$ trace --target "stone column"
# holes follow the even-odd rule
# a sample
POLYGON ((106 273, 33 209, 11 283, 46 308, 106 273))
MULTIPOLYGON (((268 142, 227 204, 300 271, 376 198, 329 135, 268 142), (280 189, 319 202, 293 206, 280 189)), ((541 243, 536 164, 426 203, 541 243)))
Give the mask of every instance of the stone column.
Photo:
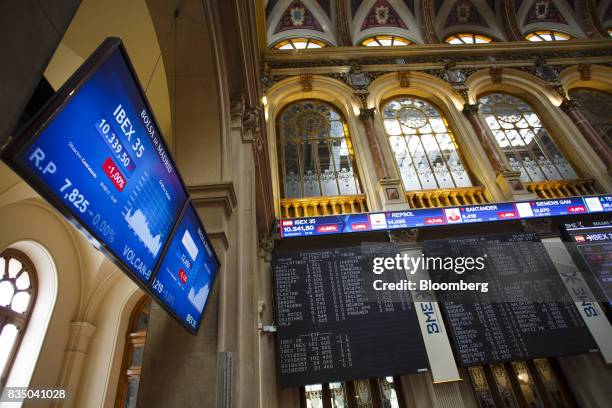
POLYGON ((511 200, 520 199, 529 199, 536 198, 534 194, 527 191, 520 180, 520 173, 512 170, 505 156, 499 150, 493 141, 493 137, 487 129, 487 126, 478 114, 479 108, 477 104, 465 104, 463 111, 473 128, 477 136, 479 141, 486 153, 494 170, 497 174, 496 180, 507 199, 511 200))
POLYGON ((389 178, 389 171, 379 142, 377 138, 376 131, 374 125, 374 116, 375 108, 361 108, 359 116, 364 126, 369 147, 372 155, 377 177, 379 179, 384 179, 389 178))
POLYGON ((464 107, 463 112, 471 124, 478 138, 480 143, 485 151, 495 171, 498 173, 510 170, 509 165, 505 157, 500 154, 497 148, 493 145, 492 141, 487 132, 485 127, 486 125, 482 123, 481 118, 478 116, 479 108, 477 104, 465 104, 464 107))
MULTIPOLYGON (((359 117, 364 126, 376 173, 377 179, 377 183, 376 188, 383 210, 399 210, 407 208, 406 200, 401 179, 391 178, 391 166, 387 161, 379 141, 374 121, 375 108, 361 108, 359 117)), ((379 210, 375 208, 369 208, 370 211, 379 210)))
POLYGON ((590 145, 591 145, 597 154, 602 160, 609 171, 612 167, 612 152, 609 148, 603 141, 599 133, 592 126, 585 117, 578 107, 576 102, 571 100, 565 99, 562 103, 560 107, 570 118, 590 145))

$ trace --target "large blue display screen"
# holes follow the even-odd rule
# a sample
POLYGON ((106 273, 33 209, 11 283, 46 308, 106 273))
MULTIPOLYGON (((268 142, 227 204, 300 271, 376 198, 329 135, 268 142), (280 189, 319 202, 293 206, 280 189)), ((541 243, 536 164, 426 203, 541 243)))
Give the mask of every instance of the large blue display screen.
POLYGON ((203 311, 218 269, 219 263, 215 256, 211 245, 201 224, 192 207, 188 205, 153 281, 152 290, 178 317, 189 325, 194 330, 198 329, 203 311))
POLYGON ((191 333, 197 330, 208 294, 219 266, 218 260, 192 207, 181 178, 170 156, 142 89, 120 40, 111 38, 105 41, 54 96, 26 127, 20 130, 2 152, 2 158, 36 190, 90 238, 92 242, 146 290, 159 297, 163 304, 191 333), (182 287, 166 271, 179 271, 174 267, 182 264, 182 287), (159 277, 154 287, 152 278, 159 269, 159 277))
POLYGON ((160 139, 160 134, 134 81, 122 53, 117 49, 83 85, 73 94, 63 108, 16 161, 44 183, 58 199, 62 201, 78 221, 83 224, 145 283, 149 281, 157 260, 187 197, 181 182, 160 139))

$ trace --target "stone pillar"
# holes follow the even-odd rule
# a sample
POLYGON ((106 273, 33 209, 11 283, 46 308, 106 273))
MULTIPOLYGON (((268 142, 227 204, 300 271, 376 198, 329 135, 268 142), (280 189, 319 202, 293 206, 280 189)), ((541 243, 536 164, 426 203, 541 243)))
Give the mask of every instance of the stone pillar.
POLYGON ((578 107, 575 101, 565 99, 562 103, 560 107, 570 118, 585 138, 605 164, 609 172, 612 167, 612 153, 607 145, 603 141, 599 133, 592 126, 585 117, 578 107))
POLYGON ((530 199, 537 198, 534 194, 527 191, 520 180, 520 173, 512 170, 505 156, 499 150, 493 141, 493 135, 491 135, 486 124, 482 122, 482 118, 478 115, 479 109, 477 104, 465 104, 463 111, 473 128, 477 136, 479 141, 486 153, 494 170, 497 174, 496 180, 501 189, 508 200, 525 199, 530 199))
POLYGON ((383 154, 379 141, 378 141, 374 124, 374 116, 375 108, 361 108, 359 116, 364 126, 368 143, 372 156, 376 173, 378 179, 384 179, 389 178, 389 174, 388 167, 383 154))
MULTIPOLYGON (((377 178, 377 183, 376 188, 383 210, 399 210, 407 208, 405 196, 401 180, 391 177, 391 166, 387 161, 379 141, 374 122, 374 118, 375 108, 361 108, 359 117, 364 126, 369 147, 371 152, 377 178)), ((377 210, 372 208, 369 210, 377 210)))
MULTIPOLYGON (((68 408, 73 407, 75 402, 82 371, 88 352, 91 339, 95 333, 97 327, 87 322, 71 322, 69 330, 69 339, 66 347, 64 360, 59 380, 58 387, 66 389, 69 397, 67 400, 61 402, 62 407, 68 408)), ((56 403, 54 406, 61 406, 56 403)))

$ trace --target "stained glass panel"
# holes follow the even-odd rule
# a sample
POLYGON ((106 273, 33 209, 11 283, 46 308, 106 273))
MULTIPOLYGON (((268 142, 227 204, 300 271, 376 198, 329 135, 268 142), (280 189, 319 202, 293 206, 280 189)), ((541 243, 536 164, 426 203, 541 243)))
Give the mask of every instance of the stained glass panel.
POLYGON ((383 110, 383 117, 386 133, 405 187, 407 191, 447 188, 468 187, 473 185, 461 160, 451 132, 443 116, 434 106, 423 100, 412 97, 403 97, 387 103, 383 110))
POLYGON ((279 147, 283 180, 283 194, 284 198, 348 195, 362 194, 354 164, 352 148, 346 124, 340 114, 330 105, 324 102, 315 100, 306 100, 293 103, 285 108, 278 117, 279 147))
POLYGON ((530 182, 577 178, 576 172, 565 158, 536 113, 529 104, 517 97, 507 94, 495 93, 484 96, 479 99, 479 109, 499 146, 506 157, 512 169, 521 172, 521 181, 530 182))

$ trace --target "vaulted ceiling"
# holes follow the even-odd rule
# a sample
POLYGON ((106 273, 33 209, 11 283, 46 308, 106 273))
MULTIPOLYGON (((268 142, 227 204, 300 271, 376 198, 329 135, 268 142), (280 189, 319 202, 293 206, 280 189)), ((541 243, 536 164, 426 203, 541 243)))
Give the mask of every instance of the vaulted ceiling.
POLYGON ((612 0, 264 0, 268 42, 270 46, 290 38, 306 37, 322 41, 333 46, 359 45, 363 39, 376 35, 394 35, 403 37, 415 43, 430 43, 441 42, 450 35, 468 32, 486 35, 496 41, 510 41, 523 39, 526 34, 538 30, 553 30, 568 34, 576 38, 607 37, 606 28, 612 28, 612 0))

